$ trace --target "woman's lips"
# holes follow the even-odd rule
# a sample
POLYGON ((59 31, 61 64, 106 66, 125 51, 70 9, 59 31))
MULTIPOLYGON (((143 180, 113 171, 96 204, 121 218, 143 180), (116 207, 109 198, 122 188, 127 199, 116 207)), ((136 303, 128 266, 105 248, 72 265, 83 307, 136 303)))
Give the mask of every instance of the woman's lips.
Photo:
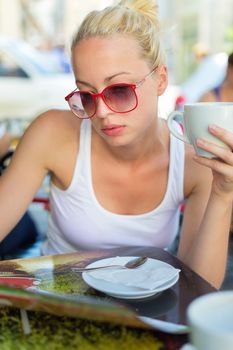
POLYGON ((109 125, 109 126, 102 128, 101 131, 108 136, 116 136, 120 135, 123 131, 123 129, 126 127, 123 125, 109 125))

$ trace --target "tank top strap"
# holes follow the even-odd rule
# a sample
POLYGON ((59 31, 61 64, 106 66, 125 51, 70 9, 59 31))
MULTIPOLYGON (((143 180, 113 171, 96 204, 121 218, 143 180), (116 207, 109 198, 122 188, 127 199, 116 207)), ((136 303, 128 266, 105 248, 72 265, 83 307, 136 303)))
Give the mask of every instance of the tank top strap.
POLYGON ((80 140, 79 144, 78 161, 83 163, 84 162, 88 159, 89 159, 89 157, 91 146, 91 124, 89 120, 86 120, 84 119, 81 124, 80 131, 80 140))
POLYGON ((73 177, 70 187, 68 188, 68 192, 75 190, 79 185, 80 181, 87 181, 90 175, 89 176, 90 169, 90 165, 91 137, 91 124, 89 120, 83 120, 80 127, 79 152, 78 150, 76 161, 73 177))

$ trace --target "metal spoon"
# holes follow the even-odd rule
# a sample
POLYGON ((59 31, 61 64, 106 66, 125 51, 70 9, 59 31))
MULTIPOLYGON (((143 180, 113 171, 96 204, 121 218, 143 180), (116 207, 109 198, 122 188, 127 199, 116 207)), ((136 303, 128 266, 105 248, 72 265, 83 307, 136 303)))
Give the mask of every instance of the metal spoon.
POLYGON ((94 267, 83 267, 72 268, 72 271, 77 272, 93 271, 95 270, 109 268, 116 268, 129 269, 133 269, 137 268, 146 262, 149 259, 146 257, 138 257, 128 261, 128 262, 123 265, 109 265, 94 267))

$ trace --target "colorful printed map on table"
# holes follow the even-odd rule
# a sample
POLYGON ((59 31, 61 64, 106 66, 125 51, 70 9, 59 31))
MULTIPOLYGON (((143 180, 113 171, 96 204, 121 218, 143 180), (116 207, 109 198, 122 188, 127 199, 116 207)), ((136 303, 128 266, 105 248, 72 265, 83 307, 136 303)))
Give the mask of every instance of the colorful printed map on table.
MULTIPOLYGON (((81 275, 71 271, 75 267, 83 267, 98 259, 104 258, 110 256, 106 253, 96 251, 90 252, 66 254, 22 259, 0 261, 0 304, 27 310, 41 311, 56 315, 74 317, 114 323, 124 325, 142 328, 154 328, 166 331, 166 326, 163 330, 163 321, 158 320, 159 324, 153 324, 152 319, 145 317, 141 317, 131 308, 113 299, 95 291, 84 282, 81 275)), ((180 325, 180 327, 168 329, 168 332, 175 333, 187 333, 187 327, 180 325)))

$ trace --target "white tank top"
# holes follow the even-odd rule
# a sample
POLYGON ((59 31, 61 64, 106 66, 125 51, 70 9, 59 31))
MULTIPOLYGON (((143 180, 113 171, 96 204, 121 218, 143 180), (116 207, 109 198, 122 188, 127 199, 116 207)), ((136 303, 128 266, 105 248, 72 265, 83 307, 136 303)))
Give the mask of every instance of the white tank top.
POLYGON ((183 191, 184 161, 184 143, 175 138, 171 134, 170 147, 170 162, 167 189, 164 197, 161 203, 151 211, 140 215, 123 215, 110 212, 102 207, 96 198, 94 193, 91 175, 91 122, 88 120, 84 120, 81 125, 80 138, 80 146, 72 181, 68 189, 62 190, 51 184, 50 201, 51 208, 47 235, 47 239, 43 245, 42 252, 45 255, 49 255, 72 252, 82 249, 112 248, 122 246, 152 246, 164 248, 168 247, 173 241, 178 231, 179 221, 179 207, 184 198, 183 191))

